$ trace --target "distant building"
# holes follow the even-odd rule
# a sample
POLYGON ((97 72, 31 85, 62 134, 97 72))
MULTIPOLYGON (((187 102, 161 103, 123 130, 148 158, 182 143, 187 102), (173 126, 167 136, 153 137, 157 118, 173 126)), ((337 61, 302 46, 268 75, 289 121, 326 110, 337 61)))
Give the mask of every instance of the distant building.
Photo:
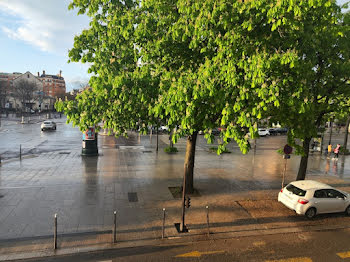
POLYGON ((7 90, 10 91, 13 85, 13 79, 17 78, 19 76, 23 74, 18 72, 10 73, 6 73, 0 72, 0 82, 1 80, 3 84, 4 83, 7 90))
POLYGON ((41 76, 38 71, 38 74, 37 72, 38 77, 43 83, 43 91, 46 95, 54 97, 61 97, 65 95, 66 91, 66 86, 64 78, 62 76, 62 71, 58 72, 60 73, 56 75, 50 75, 45 73, 45 69, 42 74, 41 76))
MULTIPOLYGON (((18 72, 10 73, 4 73, 0 72, 0 80, 5 86, 6 92, 1 95, 1 102, 0 107, 11 110, 12 109, 16 110, 25 108, 25 111, 38 110, 38 111, 49 110, 53 110, 54 106, 55 98, 44 91, 45 82, 39 75, 39 78, 28 71, 22 74, 18 72), (22 81, 27 81, 35 84, 36 89, 33 93, 33 97, 24 103, 20 100, 16 91, 16 82, 17 84, 22 81)), ((64 87, 65 89, 65 82, 64 87)))

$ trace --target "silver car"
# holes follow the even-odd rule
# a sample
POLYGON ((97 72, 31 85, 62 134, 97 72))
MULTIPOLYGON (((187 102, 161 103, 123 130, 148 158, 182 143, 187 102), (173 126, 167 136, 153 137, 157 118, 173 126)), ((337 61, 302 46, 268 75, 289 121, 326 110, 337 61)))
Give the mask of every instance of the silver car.
POLYGON ((56 130, 56 123, 50 120, 46 120, 48 121, 44 121, 41 125, 41 131, 48 130, 56 130))
POLYGON ((319 182, 310 180, 293 181, 285 187, 279 192, 278 201, 285 205, 287 207, 295 211, 297 214, 304 215, 308 218, 313 218, 316 214, 327 213, 344 212, 348 215, 350 215, 350 194, 319 182))

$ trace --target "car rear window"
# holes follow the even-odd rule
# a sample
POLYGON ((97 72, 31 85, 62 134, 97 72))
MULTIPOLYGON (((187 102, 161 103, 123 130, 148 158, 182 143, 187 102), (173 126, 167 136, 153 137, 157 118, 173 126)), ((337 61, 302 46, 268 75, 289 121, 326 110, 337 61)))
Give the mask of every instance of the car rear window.
POLYGON ((51 124, 51 122, 49 121, 45 121, 44 124, 51 124))
POLYGON ((291 184, 290 184, 285 188, 289 191, 298 196, 305 196, 306 192, 306 191, 299 188, 291 184))

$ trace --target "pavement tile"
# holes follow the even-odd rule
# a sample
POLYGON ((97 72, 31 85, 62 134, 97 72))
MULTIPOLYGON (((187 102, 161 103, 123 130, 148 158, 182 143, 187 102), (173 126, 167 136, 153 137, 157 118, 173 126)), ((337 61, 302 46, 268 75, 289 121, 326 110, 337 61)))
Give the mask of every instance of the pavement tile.
MULTIPOLYGON (((117 209, 117 222, 118 240, 125 241, 160 238, 163 214, 162 209, 166 207, 166 236, 175 237, 180 235, 173 224, 181 222, 181 199, 174 199, 167 187, 181 185, 182 180, 185 143, 180 141, 178 154, 169 155, 160 150, 156 155, 147 138, 141 137, 140 144, 135 136, 130 139, 135 145, 142 145, 152 153, 145 153, 138 149, 100 148, 101 156, 94 158, 81 158, 79 149, 72 149, 70 155, 53 152, 41 154, 34 158, 9 163, 0 167, 1 175, 0 193, 5 195, 0 201, 0 239, 20 238, 32 236, 43 236, 52 234, 53 214, 58 213, 59 233, 68 234, 73 233, 96 232, 90 237, 73 237, 68 241, 68 237, 62 236, 61 247, 69 247, 86 244, 91 245, 110 241, 111 235, 99 235, 98 231, 109 230, 113 227, 113 211, 117 209), (129 202, 128 195, 131 191, 137 193, 138 202, 129 202), (6 186, 16 189, 1 189, 6 186)), ((186 210, 186 221, 192 235, 206 234, 207 230, 205 205, 209 205, 210 223, 210 233, 257 231, 294 226, 307 226, 307 222, 279 204, 276 200, 280 187, 283 162, 279 155, 271 150, 258 150, 256 155, 241 156, 237 149, 232 149, 233 153, 217 156, 208 152, 206 145, 200 145, 196 157, 195 176, 195 186, 202 196, 192 198, 192 207, 186 210)), ((350 181, 338 176, 323 174, 325 166, 312 163, 310 177, 331 184, 336 184, 350 190, 350 181)), ((316 221, 315 225, 321 226, 331 222, 346 226, 349 220, 341 217, 330 217, 324 220, 316 221)), ((292 159, 287 170, 286 181, 292 181, 295 177, 295 170, 298 160, 292 159)), ((122 145, 126 140, 115 140, 108 136, 100 139, 100 147, 111 142, 122 145)), ((168 141, 168 136, 161 136, 164 147, 168 141)), ((27 247, 40 249, 40 243, 32 247, 28 243, 27 247)))

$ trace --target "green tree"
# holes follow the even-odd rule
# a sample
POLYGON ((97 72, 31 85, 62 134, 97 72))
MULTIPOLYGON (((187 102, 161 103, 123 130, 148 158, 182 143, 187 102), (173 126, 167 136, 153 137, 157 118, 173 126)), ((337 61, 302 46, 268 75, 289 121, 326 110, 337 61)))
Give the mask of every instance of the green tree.
MULTIPOLYGON (((209 143, 213 140, 212 129, 220 126, 224 128, 221 134, 223 143, 218 150, 218 154, 222 152, 229 141, 233 139, 237 142, 242 152, 246 153, 250 148, 247 132, 251 133, 252 138, 257 137, 257 121, 272 115, 277 120, 281 120, 289 105, 298 99, 288 99, 288 94, 302 94, 304 83, 302 65, 303 53, 294 45, 305 37, 310 38, 309 34, 317 25, 316 21, 320 16, 324 26, 333 25, 338 18, 334 16, 337 6, 331 1, 322 0, 308 1, 283 1, 261 0, 244 2, 238 1, 186 0, 102 1, 82 1, 74 0, 69 8, 78 8, 80 13, 87 13, 91 18, 90 28, 75 38, 74 48, 68 52, 71 60, 91 63, 89 71, 95 75, 90 82, 92 89, 78 96, 76 101, 58 103, 57 108, 64 111, 68 116, 68 120, 84 129, 88 126, 103 121, 119 135, 138 124, 145 126, 156 122, 155 119, 160 119, 172 129, 176 127, 173 137, 174 142, 181 137, 187 136, 185 164, 186 187, 190 193, 193 189, 193 175, 196 140, 198 131, 203 130, 209 143), (280 113, 275 115, 276 108, 281 108, 280 113), (312 28, 304 31, 304 24, 312 28)), ((290 139, 298 138, 299 130, 291 128, 290 139)), ((315 45, 309 48, 313 51, 320 46, 315 45)), ((307 69, 315 71, 310 65, 307 69)))
MULTIPOLYGON (((300 14, 300 22, 298 26, 299 30, 294 35, 290 35, 284 24, 280 24, 275 28, 283 35, 287 35, 288 42, 292 45, 298 57, 290 71, 284 71, 281 79, 283 83, 278 100, 280 105, 278 110, 272 110, 272 121, 278 121, 283 125, 289 127, 288 142, 296 148, 296 153, 301 155, 300 167, 297 176, 297 180, 305 179, 310 145, 310 140, 317 135, 318 130, 328 120, 349 111, 348 103, 350 95, 349 76, 349 42, 349 24, 341 12, 341 8, 333 1, 314 1, 315 5, 306 15, 300 14)), ((310 5, 311 1, 304 1, 304 5, 310 5)))

